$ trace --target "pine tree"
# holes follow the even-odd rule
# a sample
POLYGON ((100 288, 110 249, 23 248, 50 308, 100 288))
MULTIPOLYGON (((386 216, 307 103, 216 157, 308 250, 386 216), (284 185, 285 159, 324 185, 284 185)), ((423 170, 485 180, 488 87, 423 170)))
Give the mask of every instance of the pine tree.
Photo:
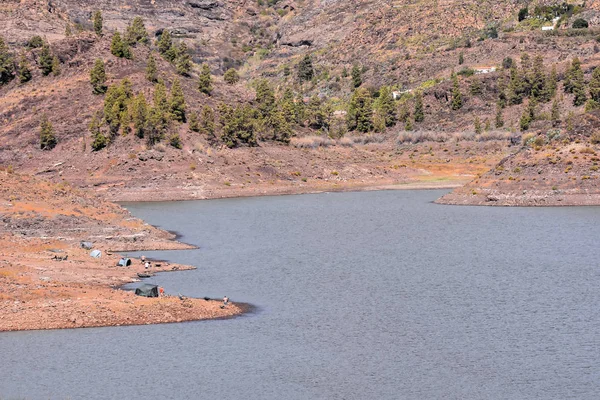
POLYGON ((354 88, 359 88, 362 84, 362 72, 360 67, 356 64, 354 64, 351 73, 353 85, 354 88))
POLYGON ((508 100, 507 97, 506 92, 507 88, 506 77, 503 72, 498 79, 497 81, 498 99, 498 104, 501 108, 505 108, 506 105, 508 100))
POLYGON ((121 58, 125 58, 129 59, 133 57, 130 49, 127 43, 122 40, 120 33, 116 31, 113 36, 111 46, 111 53, 115 56, 121 58))
POLYGON ((522 85, 522 90, 525 97, 531 93, 531 88, 532 84, 531 79, 531 72, 532 68, 530 56, 526 53, 522 53, 521 58, 521 63, 520 78, 522 85))
POLYGON ((551 117, 552 125, 555 127, 559 125, 560 121, 560 112, 559 103, 557 99, 555 98, 552 104, 551 113, 551 117))
POLYGON ((28 40, 26 44, 27 48, 32 49, 40 48, 44 45, 44 41, 41 36, 37 35, 35 35, 28 40))
POLYGON ((550 101, 550 99, 554 98, 556 94, 558 77, 557 76, 556 65, 553 65, 550 74, 547 75, 545 86, 545 92, 543 95, 544 101, 550 101))
POLYGON ((110 87, 107 91, 104 101, 104 119, 109 127, 112 134, 118 133, 123 119, 122 113, 127 110, 128 103, 131 93, 129 92, 128 85, 125 80, 121 82, 121 84, 110 87))
POLYGON ((324 105, 318 95, 314 94, 309 100, 308 105, 305 110, 305 116, 308 122, 308 126, 314 129, 327 129, 329 123, 327 110, 325 109, 324 105))
POLYGON ((103 19, 102 14, 100 10, 98 10, 94 12, 93 17, 93 24, 95 33, 99 36, 102 36, 103 26, 103 19))
POLYGON ((52 60, 52 74, 55 76, 59 76, 61 72, 60 60, 59 59, 57 56, 54 56, 52 60))
POLYGON ((148 33, 145 26, 142 17, 136 16, 126 30, 125 37, 125 41, 129 46, 134 46, 138 43, 148 44, 149 40, 148 37, 148 33))
POLYGON ((100 120, 97 115, 94 115, 89 125, 89 130, 91 135, 93 139, 91 146, 94 151, 98 151, 102 149, 108 145, 108 138, 102 133, 101 128, 100 120))
POLYGON ((379 111, 375 109, 374 113, 373 114, 373 130, 380 133, 385 131, 385 120, 384 118, 379 111))
POLYGON ((159 52, 164 57, 172 62, 173 58, 172 50, 173 44, 170 32, 165 29, 162 33, 159 39, 157 44, 159 52))
POLYGON ((411 116, 410 111, 406 102, 405 102, 400 106, 398 117, 399 121, 406 123, 407 120, 410 119, 411 116))
POLYGON ((294 94, 290 88, 286 88, 282 97, 280 101, 280 108, 282 112, 284 117, 289 124, 293 124, 297 122, 296 113, 296 107, 294 103, 294 94))
POLYGON ((164 113, 163 113, 156 107, 151 107, 148 111, 145 130, 145 135, 147 139, 147 143, 152 146, 160 142, 164 138, 164 134, 166 130, 167 126, 167 122, 164 117, 164 113))
POLYGON ((530 76, 531 88, 531 96, 541 101, 547 101, 544 96, 548 93, 546 86, 547 78, 544 71, 544 67, 543 58, 541 55, 537 55, 534 59, 534 61, 530 76))
POLYGON ((529 118, 530 122, 531 122, 535 121, 537 117, 536 112, 537 101, 535 97, 531 97, 529 100, 527 107, 527 111, 529 118))
POLYGON ((461 51, 461 53, 459 53, 458 64, 461 65, 464 63, 464 55, 461 51))
POLYGON ((370 132, 373 128, 373 121, 372 100, 368 90, 363 88, 356 90, 352 96, 347 114, 347 123, 349 131, 356 130, 359 132, 370 132))
POLYGON ((523 83, 521 76, 518 71, 516 67, 513 65, 510 70, 510 76, 508 90, 508 96, 507 96, 509 104, 514 105, 522 103, 524 94, 523 83))
POLYGON ((157 67, 155 58, 152 52, 151 52, 148 57, 145 73, 147 81, 154 83, 157 82, 157 67))
POLYGON ((415 103, 413 116, 414 122, 418 123, 423 122, 424 118, 423 97, 422 92, 418 91, 415 95, 415 103))
MULTIPOLYGON (((379 96, 374 104, 374 108, 376 112, 376 116, 383 121, 383 128, 387 127, 391 127, 395 125, 397 121, 396 107, 393 100, 393 97, 391 88, 387 86, 383 86, 379 92, 379 96)), ((422 95, 421 97, 421 112, 422 110, 422 95)), ((415 107, 419 106, 415 102, 415 107)))
POLYGON ((600 67, 595 67, 592 73, 592 76, 588 86, 589 90, 590 98, 596 102, 600 102, 600 67))
POLYGON ((256 84, 256 101, 258 110, 262 118, 267 118, 274 111, 275 107, 275 97, 274 92, 269 83, 266 79, 260 79, 256 84))
POLYGON ((480 95, 483 93, 482 83, 480 79, 477 77, 473 77, 471 81, 470 88, 470 90, 471 94, 475 96, 480 95))
POLYGON ((451 109, 456 111, 457 110, 461 109, 463 105, 462 95, 461 93, 458 78, 455 73, 452 78, 453 80, 453 87, 452 96, 451 109))
POLYGON ((474 127, 475 133, 479 135, 480 134, 482 133, 482 129, 481 122, 478 116, 476 116, 474 120, 474 127))
POLYGON ((212 91, 212 79, 210 71, 208 64, 204 63, 201 70, 198 81, 198 90, 203 93, 210 95, 212 91))
POLYGON ((53 72, 53 57, 50 50, 50 47, 45 43, 42 47, 39 57, 38 61, 39 67, 43 75, 46 76, 53 72))
POLYGON ((306 106, 304 102, 303 96, 299 93, 294 103, 294 112, 296 120, 296 123, 300 125, 300 126, 304 126, 306 121, 306 106))
POLYGON ((51 122, 50 122, 45 114, 44 114, 41 121, 40 126, 40 148, 43 150, 52 150, 56 146, 57 142, 56 136, 51 122))
POLYGON ((234 68, 230 68, 225 72, 224 77, 223 76, 224 80, 227 84, 233 85, 239 82, 239 76, 237 72, 234 68))
POLYGON ((346 67, 344 66, 341 76, 344 78, 347 78, 349 74, 348 75, 348 71, 346 67))
POLYGON ((311 57, 307 53, 301 61, 298 66, 298 77, 300 81, 310 81, 314 75, 314 71, 311 57))
POLYGON ((14 62, 12 54, 11 54, 7 45, 3 38, 0 35, 0 85, 7 83, 14 78, 14 62))
POLYGON ((25 83, 31 80, 32 78, 32 74, 27 57, 26 57, 25 53, 22 53, 19 59, 18 72, 19 82, 21 83, 25 83))
POLYGON ((576 56, 572 61, 570 68, 566 71, 563 85, 565 93, 574 93, 575 89, 581 90, 583 86, 584 77, 583 76, 583 72, 581 68, 581 62, 576 56))
POLYGON ((106 77, 104 63, 102 59, 96 59, 94 66, 90 73, 90 81, 93 90, 93 94, 103 94, 107 92, 106 77))
POLYGON ((171 89, 170 110, 172 116, 175 121, 184 122, 186 121, 186 113, 185 111, 186 107, 184 94, 179 79, 175 78, 171 89))
POLYGON ((264 121, 266 127, 271 133, 271 139, 285 143, 289 143, 291 137, 293 132, 289 124, 285 118, 282 111, 279 107, 275 107, 269 115, 264 121))
POLYGON ((144 137, 144 133, 147 121, 148 107, 145 96, 141 93, 134 98, 133 102, 133 106, 131 111, 131 115, 134 128, 134 132, 137 137, 142 138, 144 137))
POLYGON ((71 25, 72 24, 68 23, 66 25, 65 31, 65 35, 66 37, 70 37, 72 36, 72 32, 71 25))
POLYGON ((221 107, 222 112, 221 117, 223 124, 223 130, 222 141, 230 148, 239 146, 241 144, 246 144, 250 146, 254 146, 257 144, 256 133, 257 128, 256 117, 256 111, 248 105, 243 105, 232 109, 226 106, 221 107))
POLYGON ((574 96, 573 103, 574 106, 581 106, 586 102, 587 98, 585 87, 584 75, 579 63, 577 67, 572 70, 571 76, 571 80, 572 92, 574 96))
POLYGON ((200 131, 204 134, 213 139, 215 138, 215 119, 213 110, 210 106, 206 105, 202 109, 200 119, 200 131))
POLYGON ((160 112, 162 118, 167 119, 170 113, 170 105, 167 96, 166 86, 162 80, 160 80, 155 86, 153 97, 153 104, 154 108, 160 112))
POLYGON ((196 111, 192 111, 190 114, 188 121, 189 123, 189 129, 194 132, 200 132, 200 124, 199 117, 196 111))
POLYGON ((531 118, 530 117, 529 112, 526 108, 523 112, 519 122, 520 122, 520 127, 522 131, 524 131, 528 130, 531 122, 531 118))
POLYGON ((495 122, 495 126, 496 128, 500 128, 504 126, 504 122, 502 108, 499 103, 498 105, 497 103, 496 111, 495 122))
POLYGON ((412 119, 409 116, 406 120, 404 128, 407 131, 412 131, 414 127, 412 119))
POLYGON ((176 70, 178 74, 185 76, 189 76, 192 66, 192 61, 187 46, 184 42, 181 42, 178 47, 177 51, 177 55, 175 61, 176 70))
POLYGON ((153 106, 148 111, 146 122, 145 133, 146 138, 149 145, 153 145, 159 142, 163 139, 168 126, 170 113, 170 107, 164 82, 160 79, 155 86, 153 97, 153 106))

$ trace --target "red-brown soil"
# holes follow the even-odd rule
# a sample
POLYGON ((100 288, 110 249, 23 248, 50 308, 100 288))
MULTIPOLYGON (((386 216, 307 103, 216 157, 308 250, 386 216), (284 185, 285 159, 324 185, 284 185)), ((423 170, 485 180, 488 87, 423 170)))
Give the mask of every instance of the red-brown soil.
MULTIPOLYGON (((233 316, 243 312, 243 306, 234 304, 222 309, 220 301, 184 298, 169 295, 159 298, 143 298, 117 288, 139 279, 136 272, 146 272, 143 264, 136 259, 131 267, 116 267, 120 256, 109 250, 183 249, 191 246, 173 241, 174 235, 150 226, 135 218, 119 206, 101 200, 99 196, 80 192, 65 185, 56 185, 0 171, 0 217, 3 223, 0 231, 0 331, 13 330, 65 328, 175 322, 233 316), (104 252, 100 259, 90 257, 89 251, 80 247, 80 240, 92 241, 95 248, 104 252)), ((163 263, 150 268, 151 273, 189 269, 194 267, 163 263)))
POLYGON ((600 126, 600 120, 596 111, 584 115, 577 119, 571 133, 563 132, 562 136, 550 137, 542 131, 531 139, 531 143, 522 147, 519 151, 503 159, 498 165, 466 185, 442 197, 437 202, 447 204, 494 205, 503 206, 563 206, 596 205, 600 204, 600 164, 598 137, 597 133, 600 126))

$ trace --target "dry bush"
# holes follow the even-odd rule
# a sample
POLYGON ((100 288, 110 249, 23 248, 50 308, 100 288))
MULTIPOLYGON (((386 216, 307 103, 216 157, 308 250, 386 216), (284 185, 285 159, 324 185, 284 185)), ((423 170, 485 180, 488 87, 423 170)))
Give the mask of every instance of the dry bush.
POLYGON ((377 143, 381 143, 385 141, 385 136, 384 136, 380 134, 366 134, 368 135, 354 136, 348 138, 355 144, 362 144, 377 143))
POLYGON ((327 147, 335 145, 335 141, 331 139, 326 137, 316 136, 305 136, 307 137, 293 138, 291 139, 290 143, 293 147, 300 148, 309 148, 314 149, 320 147, 327 147))
POLYGON ((354 141, 349 138, 345 137, 341 137, 343 138, 338 139, 336 143, 341 146, 346 147, 353 147, 354 145, 354 141))
POLYGON ((511 133, 507 131, 495 130, 496 131, 492 131, 484 132, 477 136, 476 139, 478 141, 482 141, 505 140, 510 140, 511 136, 511 133))
POLYGON ((509 140, 511 135, 510 132, 504 131, 494 131, 484 132, 478 135, 472 131, 462 131, 449 133, 436 131, 418 131, 412 132, 406 131, 399 134, 397 140, 398 144, 411 143, 415 144, 424 142, 473 141, 509 140))
POLYGON ((461 132, 456 132, 452 134, 453 139, 458 142, 459 141, 474 141, 476 137, 476 133, 473 131, 459 131, 461 132))
POLYGON ((593 148, 588 147, 586 147, 582 149, 581 148, 580 153, 585 154, 590 154, 595 155, 596 153, 593 148))
POLYGON ((444 132, 426 131, 416 131, 412 132, 406 131, 401 133, 400 133, 397 139, 398 144, 409 143, 413 143, 413 144, 425 142, 445 142, 450 139, 450 135, 444 132))
POLYGON ((528 145, 532 143, 537 135, 534 133, 530 133, 523 135, 522 140, 523 145, 528 145))

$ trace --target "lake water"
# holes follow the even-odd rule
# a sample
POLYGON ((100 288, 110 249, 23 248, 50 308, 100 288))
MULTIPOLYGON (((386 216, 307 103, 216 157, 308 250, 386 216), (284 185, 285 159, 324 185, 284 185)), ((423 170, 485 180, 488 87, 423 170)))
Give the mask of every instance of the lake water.
POLYGON ((498 208, 445 206, 432 204, 442 191, 385 191, 125 205, 137 216, 166 229, 178 231, 184 241, 198 245, 199 250, 144 253, 148 256, 197 265, 196 271, 161 274, 152 279, 169 293, 200 297, 223 297, 254 304, 254 312, 234 319, 161 325, 8 333, 0 334, 0 399, 110 399, 137 398, 188 399, 599 399, 600 391, 600 208, 498 208))

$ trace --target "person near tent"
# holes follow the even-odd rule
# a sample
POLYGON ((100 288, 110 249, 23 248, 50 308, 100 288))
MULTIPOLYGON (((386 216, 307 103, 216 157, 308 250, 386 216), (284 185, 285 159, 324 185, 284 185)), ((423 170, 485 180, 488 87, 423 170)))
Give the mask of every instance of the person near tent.
POLYGON ((145 269, 149 269, 150 265, 150 264, 147 260, 145 263, 145 269))
POLYGON ((163 287, 159 287, 159 297, 164 297, 164 289, 163 287))
POLYGON ((224 296, 223 301, 223 305, 226 306, 229 304, 229 298, 226 296, 224 296))

